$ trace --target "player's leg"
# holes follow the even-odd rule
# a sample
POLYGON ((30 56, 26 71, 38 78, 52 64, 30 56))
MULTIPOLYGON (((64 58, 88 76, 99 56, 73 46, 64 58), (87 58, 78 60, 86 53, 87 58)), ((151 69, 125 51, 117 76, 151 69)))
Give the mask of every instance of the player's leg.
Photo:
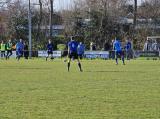
POLYGON ((67 71, 69 71, 71 58, 72 58, 72 55, 70 53, 67 66, 67 71))
POLYGON ((18 52, 17 59, 18 57, 17 61, 19 61, 20 57, 21 57, 22 51, 16 51, 18 52))
POLYGON ((51 59, 53 62, 54 57, 53 59, 53 53, 51 53, 51 59))
POLYGON ((10 50, 10 55, 8 56, 8 60, 9 58, 12 54, 12 50, 10 50))
POLYGON ((80 61, 79 63, 79 59, 77 59, 78 64, 80 71, 82 71, 80 61))
POLYGON ((80 62, 78 58, 78 54, 76 54, 75 53, 74 58, 78 60, 77 61, 80 71, 82 71, 80 62))
POLYGON ((124 66, 125 64, 123 56, 121 56, 123 64, 124 66))
POLYGON ((7 60, 5 56, 5 50, 4 53, 4 58, 7 60))
POLYGON ((122 50, 120 53, 122 59, 123 65, 125 65, 123 55, 122 50))
POLYGON ((80 60, 82 60, 82 54, 80 54, 80 60))
POLYGON ((49 52, 46 53, 48 53, 46 57, 46 62, 47 60, 47 59, 49 56, 49 52))
POLYGON ((9 50, 7 50, 6 61, 7 59, 7 58, 9 54, 9 50))
POLYGON ((130 60, 130 55, 129 57, 130 53, 131 50, 129 49, 127 52, 127 60, 130 60))
POLYGON ((118 65, 117 57, 118 53, 119 52, 115 51, 115 57, 116 65, 118 65))
POLYGON ((19 61, 19 51, 17 49, 17 61, 19 61))
POLYGON ((3 57, 3 51, 1 51, 1 60, 3 57))

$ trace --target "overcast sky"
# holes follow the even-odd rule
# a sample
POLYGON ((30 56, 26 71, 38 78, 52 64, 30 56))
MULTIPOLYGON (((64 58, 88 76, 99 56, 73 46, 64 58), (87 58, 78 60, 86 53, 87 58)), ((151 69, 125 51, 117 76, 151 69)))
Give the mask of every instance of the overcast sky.
MULTIPOLYGON (((67 7, 71 6, 71 3, 74 3, 75 0, 54 0, 54 10, 58 11, 59 10, 63 8, 63 9, 67 9, 67 7)), ((39 2, 38 1, 40 0, 30 0, 32 4, 33 3, 38 4, 39 2)), ((141 1, 145 1, 143 0, 137 0, 138 4, 139 7, 141 3, 141 1)), ((133 0, 128 4, 134 4, 134 0, 133 0)), ((21 0, 23 1, 27 3, 28 3, 29 0, 21 0)), ((3 2, 7 0, 5 0, 0 0, 0 2, 3 2)), ((15 0, 12 0, 13 3, 15 0)))

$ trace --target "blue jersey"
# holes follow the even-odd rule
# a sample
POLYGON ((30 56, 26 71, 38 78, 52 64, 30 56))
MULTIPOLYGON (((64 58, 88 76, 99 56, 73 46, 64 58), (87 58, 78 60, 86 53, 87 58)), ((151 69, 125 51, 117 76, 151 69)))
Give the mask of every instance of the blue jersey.
POLYGON ((78 54, 83 54, 84 48, 83 43, 82 45, 78 45, 78 54))
POLYGON ((70 53, 77 53, 77 51, 78 43, 74 41, 72 41, 68 43, 68 46, 70 46, 70 53))
POLYGON ((24 45, 22 44, 24 43, 19 42, 16 44, 17 50, 22 51, 24 45))
POLYGON ((48 50, 52 51, 53 47, 53 44, 48 44, 47 47, 47 51, 50 51, 48 50))
POLYGON ((115 48, 116 51, 121 51, 121 42, 117 41, 115 42, 113 43, 115 44, 113 44, 115 48))
POLYGON ((124 49, 126 48, 126 50, 132 49, 131 48, 131 43, 129 41, 127 44, 126 42, 124 49))

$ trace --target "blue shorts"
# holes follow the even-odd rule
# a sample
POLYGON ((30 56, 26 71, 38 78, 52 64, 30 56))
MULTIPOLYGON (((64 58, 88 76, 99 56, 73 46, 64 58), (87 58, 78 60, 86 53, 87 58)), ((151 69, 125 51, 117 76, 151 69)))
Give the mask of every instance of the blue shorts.
POLYGON ((115 51, 115 55, 116 55, 120 54, 122 57, 123 53, 122 51, 115 51))
POLYGON ((17 50, 18 55, 21 54, 22 54, 22 50, 17 50))

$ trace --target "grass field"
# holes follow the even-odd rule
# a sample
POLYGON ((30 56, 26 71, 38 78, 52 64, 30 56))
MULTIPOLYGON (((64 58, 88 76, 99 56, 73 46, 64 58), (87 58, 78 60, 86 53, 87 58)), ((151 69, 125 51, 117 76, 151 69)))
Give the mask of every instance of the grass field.
POLYGON ((99 119, 103 118, 108 119, 146 119, 151 118, 156 119, 160 118, 160 61, 156 61, 136 60, 126 61, 126 66, 122 65, 122 61, 119 61, 119 65, 117 67, 114 60, 107 61, 101 60, 85 60, 81 61, 83 72, 79 72, 78 66, 76 62, 71 62, 70 72, 67 72, 67 63, 62 60, 58 59, 52 62, 50 60, 46 62, 44 59, 36 60, 21 60, 18 62, 15 60, 11 59, 6 61, 4 60, 0 60, 0 119, 52 119, 56 118, 58 119, 65 118, 76 119, 74 118, 88 119, 95 118, 99 119))

